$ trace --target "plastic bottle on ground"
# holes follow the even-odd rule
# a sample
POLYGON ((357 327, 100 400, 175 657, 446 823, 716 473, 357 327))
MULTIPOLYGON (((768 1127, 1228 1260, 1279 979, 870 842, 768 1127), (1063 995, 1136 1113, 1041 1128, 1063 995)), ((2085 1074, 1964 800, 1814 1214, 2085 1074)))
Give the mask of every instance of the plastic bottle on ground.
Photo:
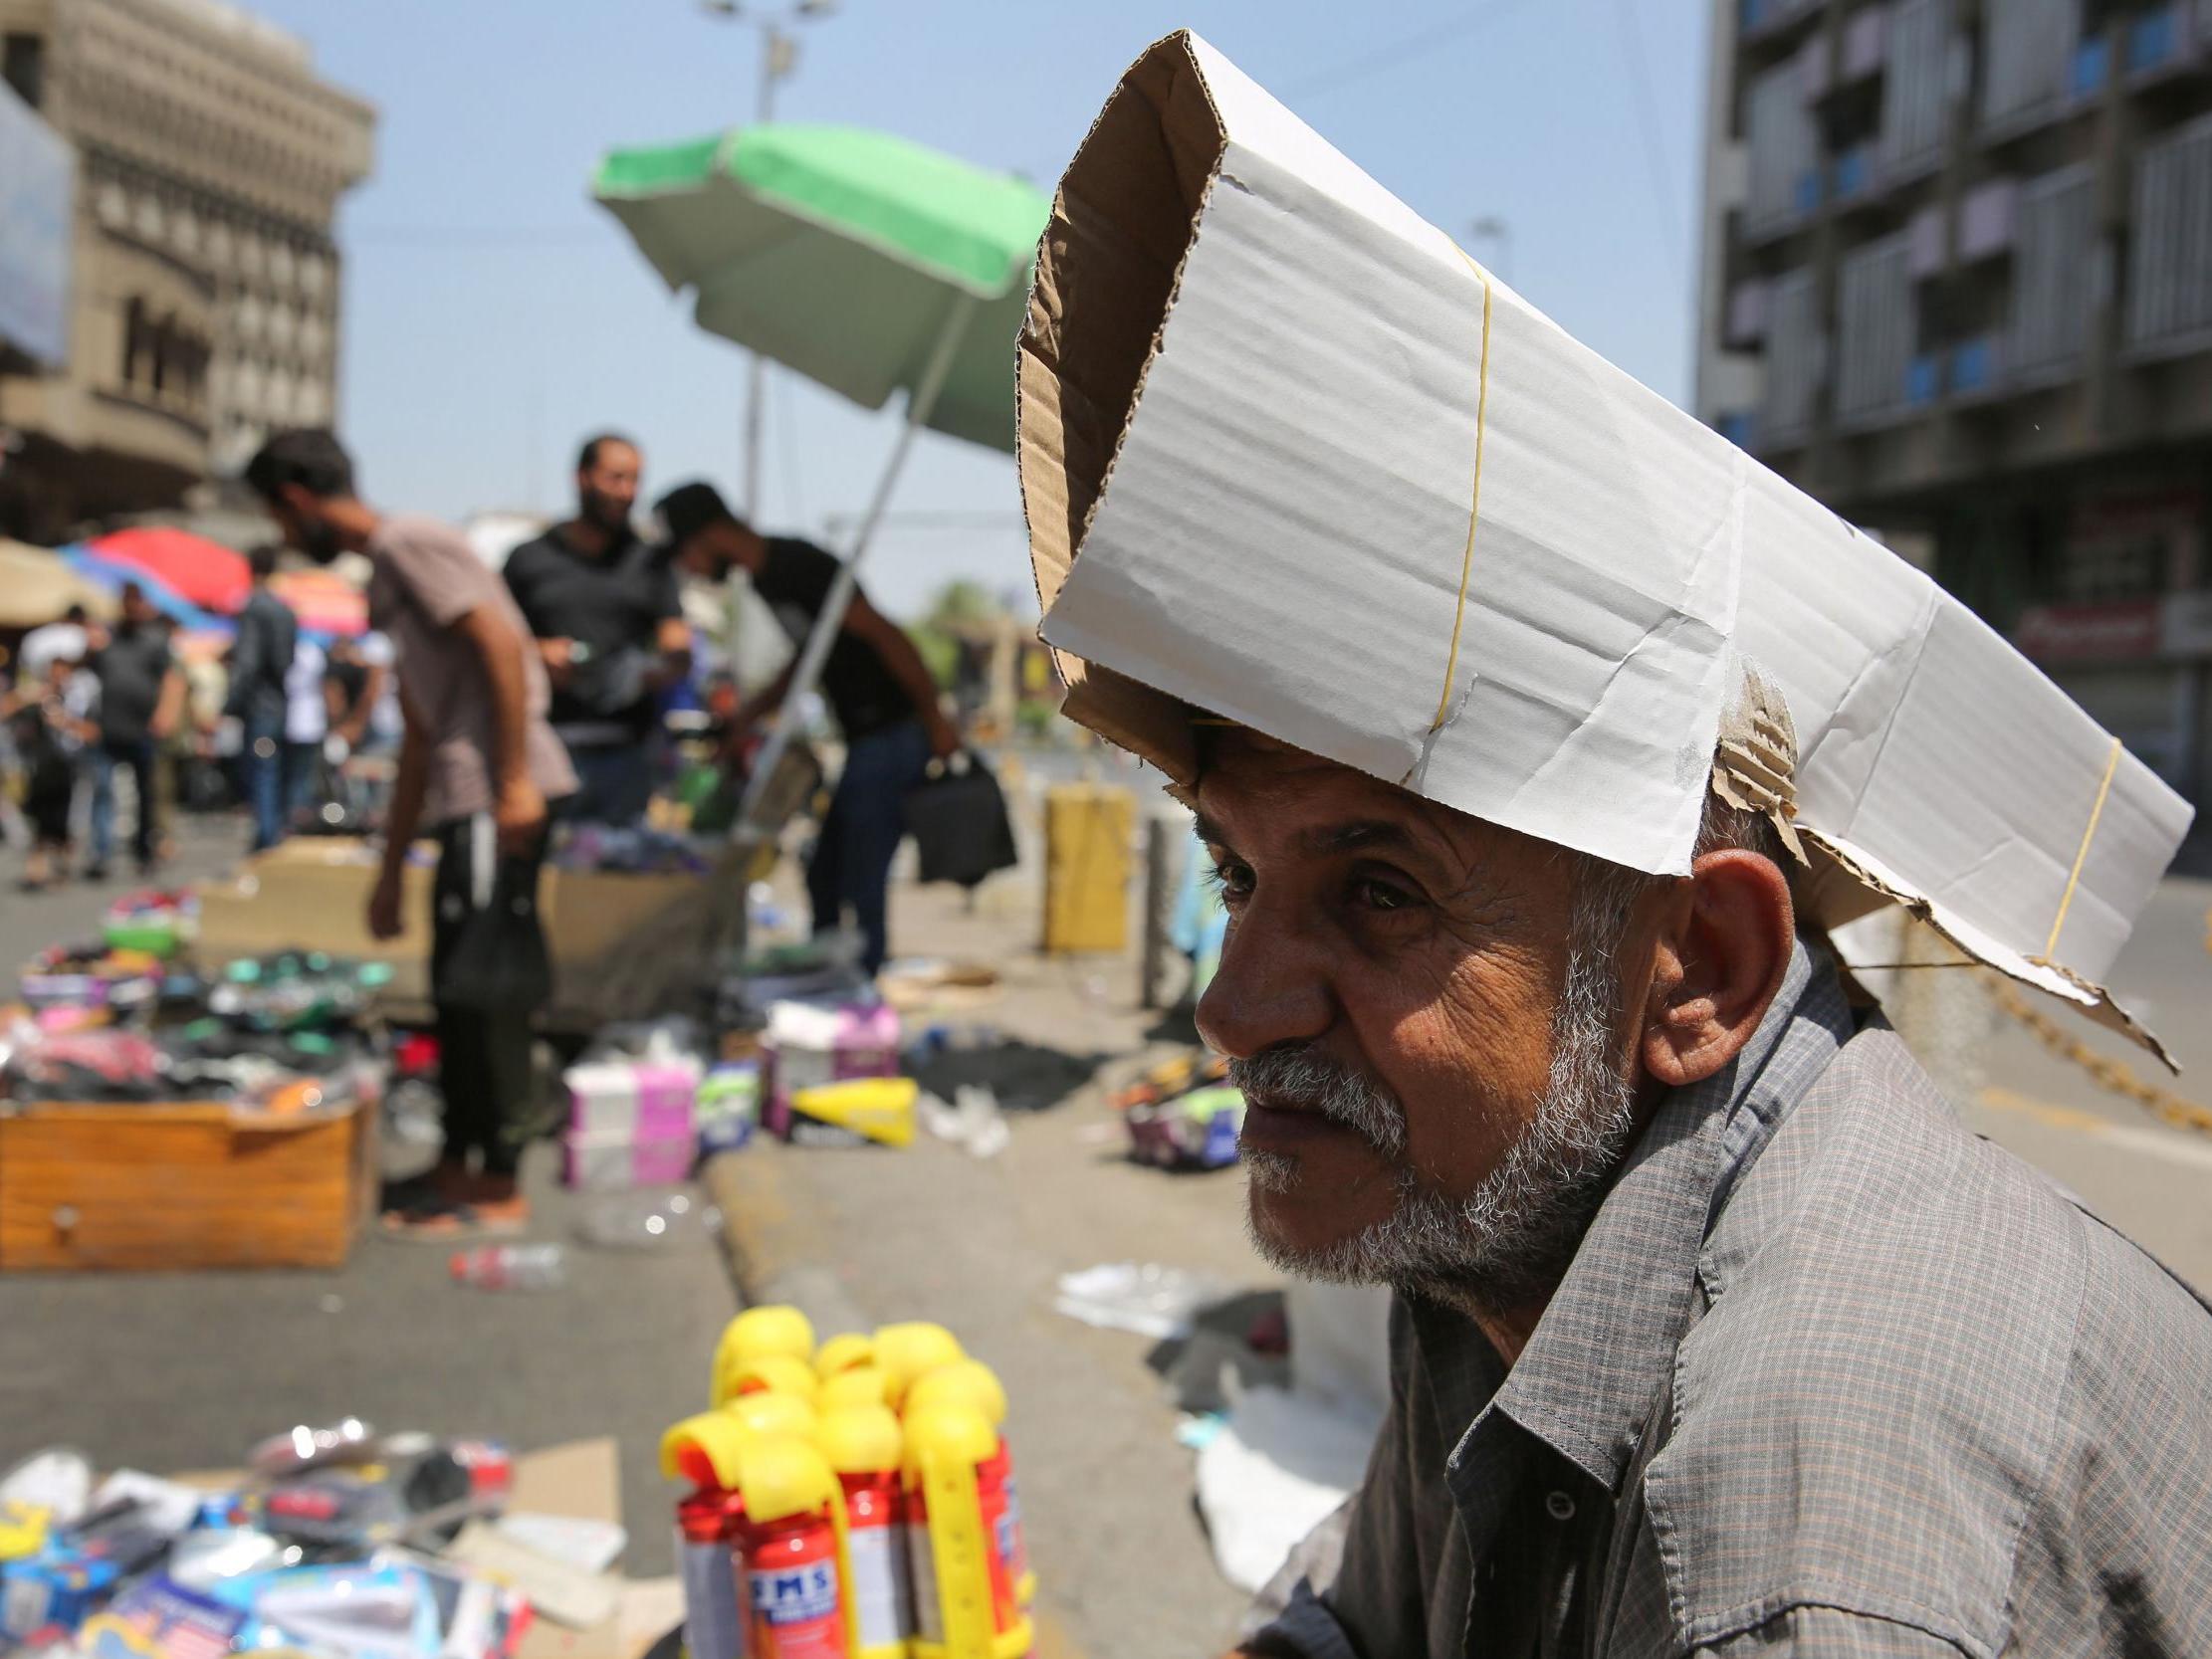
POLYGON ((558 1244, 509 1244, 488 1246, 457 1252, 450 1258, 449 1269, 455 1282, 472 1288, 497 1291, 553 1289, 564 1283, 564 1251, 558 1244))

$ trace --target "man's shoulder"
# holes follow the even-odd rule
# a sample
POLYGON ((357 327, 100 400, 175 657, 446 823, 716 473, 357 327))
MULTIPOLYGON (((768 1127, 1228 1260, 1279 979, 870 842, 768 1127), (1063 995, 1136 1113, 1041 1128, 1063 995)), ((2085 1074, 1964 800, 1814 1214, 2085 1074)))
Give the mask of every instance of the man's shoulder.
POLYGON ((401 513, 384 517, 370 536, 369 546, 372 555, 378 552, 432 552, 446 555, 456 551, 468 554, 472 560, 480 563, 466 537, 459 529, 439 518, 423 514, 401 513))
MULTIPOLYGON (((2099 1461, 2132 1461, 2163 1426, 2146 1391, 2113 1374, 2115 1358, 2165 1374, 2212 1374, 2212 1317, 2157 1264, 2019 1158, 1969 1134, 1892 1033, 1881 1027, 1854 1036, 1741 1182, 1700 1261, 1711 1308, 1680 1348, 1671 1436, 1651 1467, 1648 1493, 1691 1616, 1717 1628, 1743 1609, 1823 1602, 1913 1624, 1974 1652, 1997 1651, 2020 1608, 2019 1555, 2030 1523, 2078 1562, 2096 1555, 2082 1472, 2099 1461)), ((2170 1449, 2191 1492, 2212 1495, 2212 1439, 2198 1431, 2170 1449)))
POLYGON ((833 554, 807 539, 793 536, 770 536, 764 538, 766 557, 762 574, 766 577, 811 576, 825 571, 833 573, 839 562, 833 554))
POLYGON ((541 573, 548 565, 557 562, 572 562, 574 555, 557 533, 557 526, 550 526, 516 545, 509 553, 502 568, 511 581, 518 575, 529 576, 541 573))

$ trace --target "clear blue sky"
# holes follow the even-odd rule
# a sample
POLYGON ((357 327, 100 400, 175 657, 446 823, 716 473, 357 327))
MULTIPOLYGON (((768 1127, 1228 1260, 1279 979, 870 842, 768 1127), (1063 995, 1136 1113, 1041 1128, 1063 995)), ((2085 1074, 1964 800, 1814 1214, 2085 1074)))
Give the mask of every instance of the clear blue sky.
MULTIPOLYGON (((342 423, 376 502, 457 517, 480 507, 564 508, 573 443, 602 425, 634 432, 646 450, 649 493, 702 473, 737 489, 744 378, 740 353, 696 329, 585 189, 605 148, 693 136, 751 118, 757 75, 757 32, 704 15, 687 0, 246 0, 312 42, 321 72, 378 105, 375 175, 345 203, 337 233, 348 264, 342 423)), ((1455 235, 1485 213, 1509 222, 1512 248, 1468 244, 1554 318, 1665 396, 1688 397, 1705 0, 1468 0, 1360 7, 1295 0, 842 0, 837 15, 805 25, 797 73, 778 91, 778 118, 870 123, 1050 186, 1123 69, 1153 38, 1193 26, 1412 206, 1455 235)), ((870 558, 867 584, 886 609, 906 613, 951 574, 1015 588, 1027 581, 1012 461, 933 436, 919 446, 896 510, 961 518, 898 522, 870 558)), ((779 371, 774 377, 762 517, 768 525, 822 535, 824 518, 861 507, 891 429, 779 371)))

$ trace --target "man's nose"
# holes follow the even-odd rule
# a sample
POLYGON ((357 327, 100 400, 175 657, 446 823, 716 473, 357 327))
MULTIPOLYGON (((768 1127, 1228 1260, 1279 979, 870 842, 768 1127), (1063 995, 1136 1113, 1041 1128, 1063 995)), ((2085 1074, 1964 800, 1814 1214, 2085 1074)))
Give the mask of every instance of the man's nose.
POLYGON ((1231 1058, 1249 1058, 1275 1045, 1315 1040, 1328 1030, 1334 1019, 1333 994, 1322 955, 1281 905, 1266 905, 1255 897, 1229 928, 1217 970, 1200 1001, 1195 1015, 1202 1037, 1217 1052, 1231 1058))

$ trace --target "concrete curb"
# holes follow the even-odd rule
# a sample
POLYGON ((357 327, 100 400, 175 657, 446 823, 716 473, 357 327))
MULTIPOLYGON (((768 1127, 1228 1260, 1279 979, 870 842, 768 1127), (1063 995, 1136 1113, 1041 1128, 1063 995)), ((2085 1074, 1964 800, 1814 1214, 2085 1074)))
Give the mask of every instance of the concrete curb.
POLYGON ((812 1177, 801 1159, 777 1142, 758 1140, 742 1152, 715 1153, 703 1166, 700 1180, 724 1218, 720 1240, 727 1267, 745 1305, 780 1303, 800 1308, 821 1334, 870 1330, 874 1325, 841 1284, 836 1273, 834 1240, 814 1222, 812 1177))

